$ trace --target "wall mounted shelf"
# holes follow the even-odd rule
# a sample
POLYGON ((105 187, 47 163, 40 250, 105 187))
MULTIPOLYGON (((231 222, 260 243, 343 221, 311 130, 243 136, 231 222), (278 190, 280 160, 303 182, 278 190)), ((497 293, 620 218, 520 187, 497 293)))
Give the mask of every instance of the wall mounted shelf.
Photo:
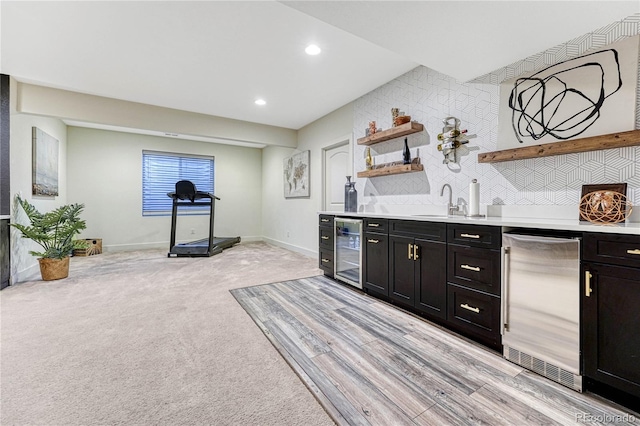
POLYGON ((391 166, 375 169, 358 172, 357 175, 358 178, 368 178, 380 176, 384 176, 407 173, 411 173, 416 172, 423 171, 423 164, 400 164, 402 165, 391 166))
POLYGON ((357 145, 371 145, 422 131, 424 130, 424 126, 417 122, 410 122, 378 132, 372 135, 357 139, 357 145))
POLYGON ((525 147, 490 152, 478 154, 478 163, 493 163, 516 160, 542 157, 608 149, 635 146, 640 146, 640 130, 630 131, 610 134, 584 138, 525 147))

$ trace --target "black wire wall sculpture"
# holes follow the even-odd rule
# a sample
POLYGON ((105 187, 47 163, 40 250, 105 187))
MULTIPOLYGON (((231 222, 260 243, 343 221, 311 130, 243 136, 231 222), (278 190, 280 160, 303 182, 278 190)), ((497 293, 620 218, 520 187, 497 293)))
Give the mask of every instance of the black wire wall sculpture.
POLYGON ((622 88, 622 81, 618 51, 614 49, 608 49, 565 61, 546 68, 528 77, 517 79, 509 96, 508 105, 512 112, 512 123, 515 134, 520 144, 527 138, 538 140, 547 135, 563 140, 571 139, 583 133, 601 117, 601 110, 606 100, 622 88))

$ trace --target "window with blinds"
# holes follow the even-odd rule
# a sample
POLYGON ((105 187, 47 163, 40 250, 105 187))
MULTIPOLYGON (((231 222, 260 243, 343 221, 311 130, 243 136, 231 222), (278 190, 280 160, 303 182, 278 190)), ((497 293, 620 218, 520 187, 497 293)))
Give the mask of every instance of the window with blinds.
MULTIPOLYGON (((214 193, 214 157, 167 153, 163 152, 143 151, 142 172, 142 196, 143 216, 164 215, 171 215, 172 205, 172 200, 166 193, 175 191, 175 183, 180 180, 188 180, 194 183, 198 191, 202 191, 214 193)), ((209 207, 195 207, 179 210, 179 214, 198 214, 209 213, 209 207)))

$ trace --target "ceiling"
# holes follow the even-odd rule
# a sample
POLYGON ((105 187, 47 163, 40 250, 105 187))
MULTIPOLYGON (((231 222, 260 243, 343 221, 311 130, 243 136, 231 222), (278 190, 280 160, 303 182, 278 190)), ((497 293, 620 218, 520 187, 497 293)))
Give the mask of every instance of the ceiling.
POLYGON ((300 128, 421 64, 465 82, 640 11, 639 1, 404 1, 185 1, 42 2, 0 1, 1 43, 0 71, 24 82, 165 107, 295 129, 300 128), (310 42, 321 46, 322 54, 308 57, 303 50, 310 42), (254 105, 257 98, 266 99, 266 106, 254 105))

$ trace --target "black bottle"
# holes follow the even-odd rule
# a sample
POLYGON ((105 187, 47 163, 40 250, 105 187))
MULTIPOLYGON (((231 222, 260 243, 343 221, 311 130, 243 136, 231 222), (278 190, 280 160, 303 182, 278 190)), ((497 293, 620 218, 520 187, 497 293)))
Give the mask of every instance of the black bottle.
POLYGON ((407 138, 405 138, 404 141, 403 160, 403 164, 410 164, 411 162, 410 150, 409 150, 407 138))

